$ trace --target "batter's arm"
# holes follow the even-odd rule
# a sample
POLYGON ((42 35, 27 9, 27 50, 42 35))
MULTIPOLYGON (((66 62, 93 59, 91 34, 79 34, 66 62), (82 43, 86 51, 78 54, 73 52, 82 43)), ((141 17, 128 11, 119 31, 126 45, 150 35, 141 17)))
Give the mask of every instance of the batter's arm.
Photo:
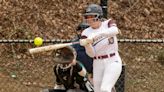
MULTIPOLYGON (((108 20, 107 26, 105 30, 100 32, 98 35, 92 37, 94 41, 95 41, 101 38, 106 37, 104 38, 108 37, 112 37, 117 35, 118 33, 119 35, 119 31, 117 26, 115 20, 109 19, 111 20, 108 20)), ((104 26, 106 26, 105 24, 104 26)))
POLYGON ((117 27, 113 26, 104 31, 99 34, 98 36, 102 36, 101 35, 103 36, 112 37, 118 34, 119 32, 117 27))
POLYGON ((109 19, 107 25, 107 27, 108 25, 107 30, 104 31, 104 34, 107 34, 107 36, 112 37, 120 33, 119 32, 119 31, 115 20, 111 19, 109 19))
POLYGON ((91 57, 94 57, 95 55, 95 51, 92 45, 91 44, 87 44, 89 45, 84 46, 86 50, 87 55, 91 57))
POLYGON ((94 50, 94 47, 92 46, 92 43, 93 43, 93 39, 91 38, 92 39, 88 38, 87 36, 83 35, 81 36, 81 39, 84 39, 85 40, 86 39, 86 41, 83 42, 86 43, 86 45, 83 45, 85 47, 85 51, 89 57, 94 57, 95 56, 95 50, 94 50), (87 39, 89 39, 89 42, 87 42, 87 39), (91 39, 92 41, 90 41, 91 39), (87 43, 86 42, 87 42, 87 43))
POLYGON ((100 33, 92 38, 93 40, 93 42, 101 38, 105 38, 104 37, 106 38, 116 36, 118 34, 119 34, 118 28, 116 27, 112 27, 100 33))

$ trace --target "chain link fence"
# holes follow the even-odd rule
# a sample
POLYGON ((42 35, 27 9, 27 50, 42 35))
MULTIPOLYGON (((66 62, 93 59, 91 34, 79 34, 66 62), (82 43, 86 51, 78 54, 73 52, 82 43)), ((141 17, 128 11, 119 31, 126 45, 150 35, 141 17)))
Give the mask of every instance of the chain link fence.
MULTIPOLYGON (((72 38, 72 35, 76 35, 74 31, 73 31, 76 26, 77 22, 81 20, 79 16, 87 3, 98 3, 99 0, 66 0, 68 1, 62 0, 0 0, 0 10, 1 8, 0 16, 0 39, 31 39, 37 36, 49 39, 56 38, 65 38, 66 34, 68 37, 66 38, 72 38)), ((0 40, 0 92, 38 92, 45 88, 53 88, 54 84, 55 77, 53 73, 53 67, 55 64, 52 59, 51 52, 41 53, 33 55, 29 54, 28 49, 35 47, 33 44, 33 40, 0 40)), ((164 39, 119 39, 119 51, 124 65, 123 67, 123 71, 116 85, 117 92, 164 92, 163 84, 164 85, 163 79, 164 73, 164 51, 163 47, 164 39)), ((119 27, 123 33, 120 37, 123 38, 163 38, 163 31, 164 27, 163 16, 163 0, 109 0, 110 5, 108 11, 113 18, 117 20, 119 27)), ((46 40, 44 45, 48 45, 52 43, 65 42, 65 40, 46 40)))
MULTIPOLYGON (((53 88, 54 84, 55 77, 53 73, 53 67, 55 64, 52 59, 51 52, 41 53, 33 55, 30 55, 27 50, 34 47, 32 44, 23 43, 21 44, 13 43, 9 44, 7 43, 3 43, 1 44, 0 45, 1 50, 0 53, 1 57, 0 64, 0 92, 38 92, 43 89, 46 88, 53 88), (16 49, 19 48, 21 49, 16 49)), ((163 43, 144 43, 140 42, 142 43, 119 43, 119 51, 122 58, 124 64, 123 69, 125 71, 123 71, 121 76, 116 84, 116 88, 117 92, 164 92, 164 89, 162 85, 164 85, 163 80, 164 70, 163 66, 164 62, 164 56, 163 43)), ((49 45, 49 43, 45 43, 44 45, 49 45)))

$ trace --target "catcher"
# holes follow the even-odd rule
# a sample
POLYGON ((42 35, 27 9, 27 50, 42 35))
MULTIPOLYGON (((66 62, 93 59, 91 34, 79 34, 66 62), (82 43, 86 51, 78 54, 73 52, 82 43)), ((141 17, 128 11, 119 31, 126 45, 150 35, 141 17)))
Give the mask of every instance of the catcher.
POLYGON ((54 89, 46 89, 41 92, 95 92, 93 91, 93 87, 92 85, 87 78, 87 73, 85 69, 82 65, 80 65, 76 59, 76 51, 71 46, 67 46, 67 47, 60 49, 56 50, 54 54, 55 55, 54 60, 54 61, 58 63, 54 66, 54 73, 56 78, 55 85, 54 89))

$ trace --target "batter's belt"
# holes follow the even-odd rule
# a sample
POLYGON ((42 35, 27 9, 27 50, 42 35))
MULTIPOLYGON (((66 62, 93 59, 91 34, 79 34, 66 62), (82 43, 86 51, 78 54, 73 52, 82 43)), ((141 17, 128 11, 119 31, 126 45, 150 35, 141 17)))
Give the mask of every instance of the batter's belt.
POLYGON ((101 59, 110 58, 116 55, 114 54, 116 53, 113 53, 104 55, 96 56, 95 55, 94 59, 101 59))

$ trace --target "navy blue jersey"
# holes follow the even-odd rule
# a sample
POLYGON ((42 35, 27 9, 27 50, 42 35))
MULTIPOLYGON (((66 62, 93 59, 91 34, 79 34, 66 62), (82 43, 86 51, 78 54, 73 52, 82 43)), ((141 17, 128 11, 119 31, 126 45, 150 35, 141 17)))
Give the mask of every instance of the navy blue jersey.
MULTIPOLYGON (((90 57, 86 54, 85 49, 84 47, 79 44, 76 44, 72 46, 75 48, 75 49, 77 53, 77 58, 75 59, 81 62, 79 63, 82 63, 86 69, 88 73, 92 73, 93 71, 93 58, 90 57)), ((77 38, 76 41, 78 40, 77 38)))

